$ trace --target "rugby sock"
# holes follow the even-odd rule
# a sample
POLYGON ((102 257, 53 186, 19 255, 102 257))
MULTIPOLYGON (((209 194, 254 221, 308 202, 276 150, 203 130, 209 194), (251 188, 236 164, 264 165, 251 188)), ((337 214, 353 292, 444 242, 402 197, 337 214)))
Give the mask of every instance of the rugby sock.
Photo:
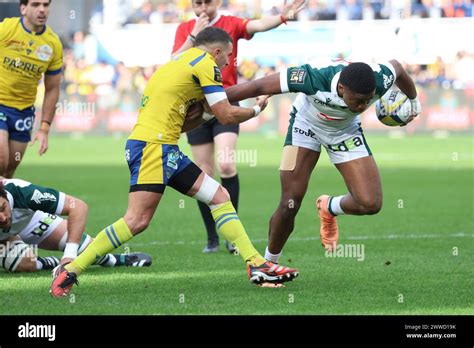
POLYGON ((215 222, 211 213, 210 210, 209 206, 202 202, 198 201, 199 210, 200 210, 206 229, 208 238, 208 245, 214 246, 219 244, 219 237, 216 231, 216 227, 215 222))
POLYGON ((226 240, 227 240, 236 247, 241 257, 247 262, 254 266, 258 266, 266 262, 265 260, 254 247, 249 239, 247 234, 231 202, 229 201, 222 204, 214 206, 211 212, 215 221, 218 232, 222 234, 226 240))
POLYGON ((274 263, 278 263, 280 258, 282 254, 282 252, 278 253, 279 254, 274 254, 270 253, 267 246, 265 253, 265 259, 274 263))
POLYGON ((117 261, 116 257, 114 255, 110 254, 107 254, 101 258, 93 263, 95 265, 99 265, 103 267, 112 267, 116 265, 117 261))
POLYGON ((228 178, 221 178, 221 181, 222 185, 229 193, 231 201, 236 211, 238 211, 238 207, 239 195, 240 187, 238 174, 237 173, 234 177, 228 178))
POLYGON ((91 244, 71 263, 65 266, 65 270, 78 274, 84 271, 92 264, 104 256, 111 251, 119 247, 124 243, 133 238, 133 236, 123 218, 122 218, 117 221, 100 232, 91 244))
POLYGON ((103 267, 117 267, 125 265, 125 260, 126 254, 107 254, 99 260, 94 263, 95 265, 99 265, 103 267))
POLYGON ((343 197, 344 198, 346 196, 338 196, 336 197, 331 197, 329 200, 328 205, 328 209, 331 214, 335 216, 341 215, 345 215, 345 213, 342 209, 340 204, 343 197))
POLYGON ((49 257, 37 257, 36 266, 36 270, 51 270, 55 268, 55 267, 59 265, 60 261, 57 257, 51 256, 47 256, 49 257))

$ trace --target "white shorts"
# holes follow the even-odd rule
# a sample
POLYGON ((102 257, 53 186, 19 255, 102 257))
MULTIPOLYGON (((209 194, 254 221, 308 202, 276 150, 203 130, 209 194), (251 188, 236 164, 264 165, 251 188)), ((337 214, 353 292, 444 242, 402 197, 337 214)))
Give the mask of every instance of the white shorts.
POLYGON ((60 216, 54 215, 39 211, 37 211, 34 215, 27 227, 21 231, 19 235, 26 244, 34 245, 38 245, 50 235, 58 226, 63 220, 60 216))
POLYGON ((293 114, 292 115, 285 142, 285 146, 290 145, 309 149, 317 152, 321 152, 321 145, 325 147, 332 164, 338 164, 373 155, 372 154, 366 142, 362 129, 358 123, 352 124, 340 132, 344 134, 342 137, 333 138, 335 142, 329 143, 322 140, 330 138, 327 132, 309 122, 303 118, 293 114))

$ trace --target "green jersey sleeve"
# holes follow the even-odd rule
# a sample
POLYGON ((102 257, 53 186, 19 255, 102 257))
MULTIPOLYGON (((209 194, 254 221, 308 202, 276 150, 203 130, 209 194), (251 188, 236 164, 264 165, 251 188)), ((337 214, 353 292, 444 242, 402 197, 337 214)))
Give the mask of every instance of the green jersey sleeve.
POLYGON ((376 81, 376 95, 382 97, 393 85, 397 78, 396 73, 394 68, 389 62, 382 64, 378 64, 378 68, 375 69, 373 68, 376 81))
POLYGON ((51 214, 60 215, 64 207, 65 198, 65 194, 54 189, 31 184, 31 183, 21 180, 13 179, 4 181, 5 190, 12 195, 14 204, 13 208, 22 209, 29 209, 35 211, 42 211, 51 214))
POLYGON ((280 81, 282 93, 291 92, 301 92, 307 95, 313 95, 320 91, 330 90, 330 81, 319 69, 315 68, 308 64, 306 64, 299 67, 288 68, 287 70, 283 70, 280 76, 280 81))

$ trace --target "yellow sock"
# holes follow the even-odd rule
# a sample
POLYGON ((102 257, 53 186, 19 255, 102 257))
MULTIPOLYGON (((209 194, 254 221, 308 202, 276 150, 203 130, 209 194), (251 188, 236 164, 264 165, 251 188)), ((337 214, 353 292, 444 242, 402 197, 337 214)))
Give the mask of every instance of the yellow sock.
POLYGON ((84 271, 98 259, 115 249, 119 247, 124 243, 134 237, 133 236, 123 218, 122 218, 106 228, 99 233, 91 244, 71 263, 65 266, 65 269, 70 272, 74 272, 78 274, 84 271))
POLYGON ((211 210, 212 215, 216 223, 216 228, 218 232, 222 234, 227 241, 234 244, 240 255, 245 261, 255 266, 259 266, 266 261, 254 247, 249 239, 247 234, 231 202, 229 201, 211 210))

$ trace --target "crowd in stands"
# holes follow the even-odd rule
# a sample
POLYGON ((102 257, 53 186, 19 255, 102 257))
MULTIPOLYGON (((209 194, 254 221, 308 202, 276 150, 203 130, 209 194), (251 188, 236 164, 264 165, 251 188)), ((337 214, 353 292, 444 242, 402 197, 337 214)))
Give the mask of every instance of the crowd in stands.
MULTIPOLYGON (((472 0, 309 0, 305 9, 298 14, 296 20, 303 21, 328 20, 355 20, 378 19, 417 18, 434 18, 473 17, 474 4, 472 0)), ((191 0, 165 1, 155 1, 145 0, 138 8, 130 10, 127 19, 121 24, 166 23, 177 23, 193 17, 193 11, 191 7, 191 0)), ((222 0, 221 13, 228 13, 245 18, 252 18, 281 13, 277 5, 284 1, 242 1, 222 0)))
MULTIPOLYGON (((123 112, 136 112, 140 98, 147 82, 159 66, 145 67, 128 67, 119 62, 113 65, 102 62, 86 59, 87 39, 91 36, 77 31, 64 45, 64 78, 62 84, 62 93, 70 99, 97 103, 104 110, 117 109, 123 112)), ((298 20, 385 18, 392 16, 395 9, 403 9, 408 16, 417 16, 421 17, 438 15, 443 16, 472 16, 472 1, 462 0, 420 0, 416 1, 394 0, 309 0, 307 9, 299 16, 298 20), (368 17, 369 8, 372 14, 368 17)), ((452 88, 456 89, 467 88, 474 89, 474 52, 458 52, 456 60, 446 63, 440 56, 432 64, 406 66, 418 85, 424 87, 440 86, 445 89, 452 88)), ((191 17, 190 0, 180 0, 172 3, 161 1, 152 2, 146 1, 132 13, 124 23, 180 22, 184 19, 182 14, 191 17)), ((269 73, 280 71, 287 66, 283 57, 275 66, 262 66, 255 60, 241 60, 238 70, 240 83, 246 81, 264 76, 269 73)), ((238 16, 254 18, 247 3, 240 1, 222 0, 222 13, 227 11, 238 16)), ((263 16, 278 12, 272 5, 275 1, 260 1, 263 16)))

